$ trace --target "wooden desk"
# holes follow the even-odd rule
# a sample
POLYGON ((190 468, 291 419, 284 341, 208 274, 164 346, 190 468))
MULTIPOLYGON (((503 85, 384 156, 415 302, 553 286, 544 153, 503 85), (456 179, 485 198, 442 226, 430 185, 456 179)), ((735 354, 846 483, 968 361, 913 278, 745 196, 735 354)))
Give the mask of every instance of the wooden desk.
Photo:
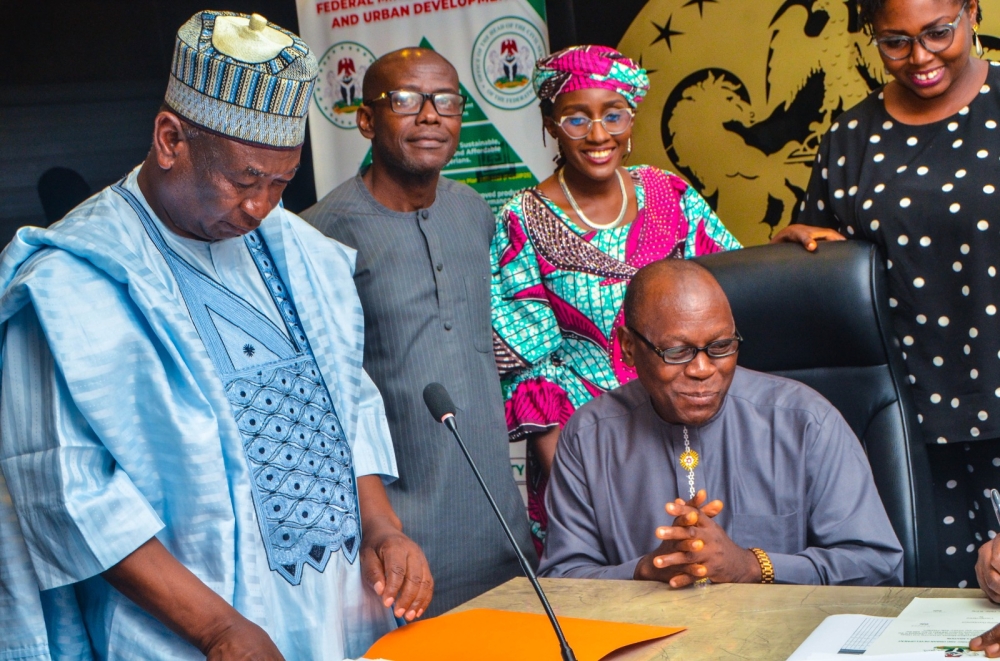
MULTIPOLYGON (((786 586, 782 585, 716 585, 678 590, 654 582, 557 579, 542 579, 542 583, 557 615, 668 626, 687 626, 688 630, 659 642, 648 644, 614 656, 615 661, 662 660, 749 660, 784 661, 826 616, 833 614, 855 613, 879 616, 897 616, 913 597, 983 597, 980 590, 957 589, 786 586)), ((517 578, 455 609, 488 608, 544 613, 527 579, 517 578)))

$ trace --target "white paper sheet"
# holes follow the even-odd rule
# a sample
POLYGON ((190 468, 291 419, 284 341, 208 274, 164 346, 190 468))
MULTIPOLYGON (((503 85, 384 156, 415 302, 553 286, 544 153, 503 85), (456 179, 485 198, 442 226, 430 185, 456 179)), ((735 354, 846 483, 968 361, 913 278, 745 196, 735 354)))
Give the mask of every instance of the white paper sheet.
POLYGON ((951 658, 984 655, 968 651, 968 643, 1000 622, 1000 607, 985 599, 941 599, 915 598, 868 649, 866 656, 946 650, 951 658))
POLYGON ((864 652, 872 641, 876 639, 892 621, 893 618, 877 617, 854 614, 841 614, 827 617, 810 635, 789 658, 788 661, 810 661, 811 655, 824 654, 841 661, 845 661, 864 652))
MULTIPOLYGON (((952 657, 947 656, 942 650, 937 652, 926 652, 895 654, 872 656, 865 654, 864 659, 874 659, 878 661, 944 661, 952 657)), ((807 657, 802 661, 845 661, 853 657, 848 655, 820 653, 816 653, 807 657)))

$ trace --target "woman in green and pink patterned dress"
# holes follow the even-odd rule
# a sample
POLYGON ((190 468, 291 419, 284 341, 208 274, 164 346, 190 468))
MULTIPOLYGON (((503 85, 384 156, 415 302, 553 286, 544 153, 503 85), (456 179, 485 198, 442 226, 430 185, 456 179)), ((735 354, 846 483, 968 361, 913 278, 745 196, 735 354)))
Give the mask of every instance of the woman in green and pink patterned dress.
POLYGON ((601 46, 574 46, 537 62, 533 81, 540 100, 546 131, 560 144, 557 172, 536 187, 519 192, 501 209, 492 249, 492 298, 495 354, 503 382, 508 428, 512 440, 528 439, 527 477, 530 515, 536 546, 540 553, 546 524, 543 497, 560 429, 572 413, 586 402, 635 378, 635 372, 623 363, 615 329, 624 324, 622 305, 626 287, 633 274, 646 263, 665 258, 687 258, 741 247, 721 223, 702 197, 680 177, 651 166, 622 166, 631 149, 631 131, 635 109, 649 87, 647 72, 616 50, 601 46))

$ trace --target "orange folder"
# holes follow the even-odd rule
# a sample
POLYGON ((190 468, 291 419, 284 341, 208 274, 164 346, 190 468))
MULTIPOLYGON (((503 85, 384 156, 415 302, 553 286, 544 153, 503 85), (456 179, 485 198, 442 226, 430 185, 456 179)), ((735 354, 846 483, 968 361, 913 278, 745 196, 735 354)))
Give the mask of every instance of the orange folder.
MULTIPOLYGON (((558 641, 546 615, 487 609, 475 609, 458 613, 445 615, 406 625, 382 637, 365 653, 365 658, 395 661, 510 661, 561 659, 558 641)), ((663 627, 564 617, 558 617, 564 634, 579 661, 598 661, 612 652, 630 645, 665 637, 682 631, 685 627, 663 627)))

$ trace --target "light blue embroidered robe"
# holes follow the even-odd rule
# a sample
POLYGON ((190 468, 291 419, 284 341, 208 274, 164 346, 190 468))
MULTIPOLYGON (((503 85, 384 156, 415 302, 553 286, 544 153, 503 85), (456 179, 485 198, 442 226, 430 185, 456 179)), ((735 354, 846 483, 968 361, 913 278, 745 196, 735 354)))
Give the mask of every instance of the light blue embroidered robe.
MULTIPOLYGON (((269 568, 252 496, 252 482, 239 430, 221 381, 196 330, 171 271, 126 200, 107 188, 48 230, 22 229, 0 258, 0 337, 3 343, 0 394, 0 659, 198 659, 200 653, 110 587, 99 575, 155 535, 192 572, 271 636, 288 661, 335 659, 360 656, 377 637, 394 627, 391 614, 361 581, 359 560, 349 563, 342 552, 334 553, 322 573, 307 566, 297 587, 269 568)), ((353 453, 355 475, 397 476, 381 396, 362 369, 363 316, 352 278, 354 252, 326 238, 292 214, 279 208, 259 228, 291 296, 353 453)), ((124 187, 142 200, 136 181, 137 169, 127 177, 124 187)))

